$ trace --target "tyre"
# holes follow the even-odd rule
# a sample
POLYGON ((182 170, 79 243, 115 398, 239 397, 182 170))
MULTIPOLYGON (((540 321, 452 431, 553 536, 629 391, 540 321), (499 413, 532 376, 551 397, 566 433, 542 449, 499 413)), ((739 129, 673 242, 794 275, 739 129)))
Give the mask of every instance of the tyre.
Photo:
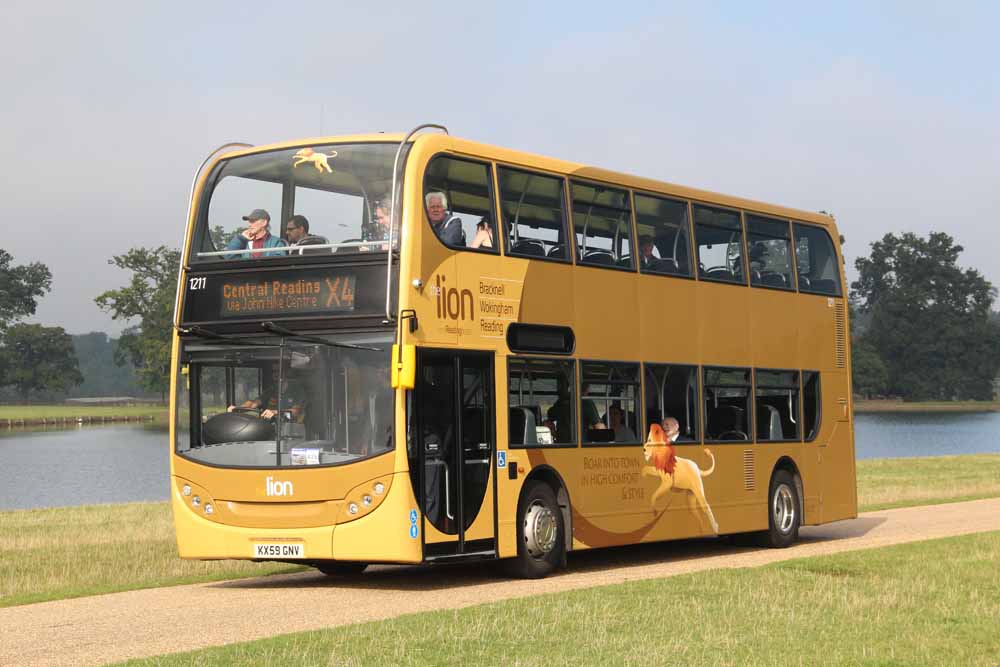
POLYGON ((543 482, 529 481, 518 504, 517 527, 518 555, 508 565, 510 573, 521 578, 540 578, 549 574, 563 561, 565 545, 565 531, 562 514, 552 488, 543 482))
POLYGON ((777 470, 772 478, 769 489, 768 502, 769 529, 759 534, 760 545, 774 548, 786 548, 796 541, 801 523, 800 501, 794 476, 786 470, 777 470))
POLYGON ((368 563, 341 561, 322 561, 322 562, 313 563, 317 570, 328 576, 349 576, 361 574, 367 567, 368 563))

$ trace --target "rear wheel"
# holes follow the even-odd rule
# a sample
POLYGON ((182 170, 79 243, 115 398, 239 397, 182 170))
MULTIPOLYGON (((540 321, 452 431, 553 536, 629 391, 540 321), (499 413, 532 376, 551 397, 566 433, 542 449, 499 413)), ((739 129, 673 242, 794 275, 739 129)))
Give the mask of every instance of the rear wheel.
POLYGON ((518 506, 518 522, 517 527, 518 555, 510 562, 509 569, 513 575, 524 578, 541 578, 552 572, 563 559, 564 549, 564 527, 561 512, 554 492, 546 483, 531 480, 527 485, 518 506))
POLYGON ((328 576, 349 576, 361 574, 367 567, 368 563, 341 561, 326 561, 313 564, 319 571, 328 576))
POLYGON ((786 548, 796 541, 801 523, 800 504, 795 478, 791 473, 785 470, 777 470, 773 476, 770 484, 768 500, 769 529, 759 535, 761 545, 776 548, 786 548))

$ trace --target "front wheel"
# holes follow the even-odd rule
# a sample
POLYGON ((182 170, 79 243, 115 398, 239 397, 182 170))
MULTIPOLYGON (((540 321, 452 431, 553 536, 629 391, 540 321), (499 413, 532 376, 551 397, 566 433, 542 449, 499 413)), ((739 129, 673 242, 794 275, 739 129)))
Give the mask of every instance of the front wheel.
POLYGON ((800 504, 797 488, 793 475, 785 470, 778 470, 774 475, 770 484, 768 500, 769 527, 767 531, 760 534, 760 541, 762 545, 774 548, 786 548, 796 541, 801 523, 800 504))
POLYGON ((368 563, 341 561, 324 561, 313 564, 319 571, 328 576, 349 576, 361 574, 367 567, 368 563))
POLYGON ((509 566, 511 574, 523 578, 541 578, 552 572, 563 559, 565 544, 563 518, 553 490, 546 483, 531 481, 525 490, 518 505, 518 522, 517 527, 518 553, 509 566))

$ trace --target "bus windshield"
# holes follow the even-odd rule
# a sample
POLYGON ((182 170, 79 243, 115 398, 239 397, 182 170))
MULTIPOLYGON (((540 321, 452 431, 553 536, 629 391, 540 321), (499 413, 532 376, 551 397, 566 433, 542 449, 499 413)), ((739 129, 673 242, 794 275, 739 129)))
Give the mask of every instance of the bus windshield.
POLYGON ((264 260, 292 255, 322 255, 387 250, 392 170, 398 143, 366 143, 362 144, 330 144, 265 152, 225 160, 217 166, 206 188, 199 214, 190 259, 192 263, 229 261, 264 260))
POLYGON ((257 345, 235 344, 224 341, 197 341, 184 343, 180 359, 176 447, 178 454, 200 462, 227 467, 258 467, 313 466, 339 464, 383 453, 392 449, 393 397, 389 376, 391 338, 370 336, 350 341, 373 349, 335 347, 290 339, 257 345))

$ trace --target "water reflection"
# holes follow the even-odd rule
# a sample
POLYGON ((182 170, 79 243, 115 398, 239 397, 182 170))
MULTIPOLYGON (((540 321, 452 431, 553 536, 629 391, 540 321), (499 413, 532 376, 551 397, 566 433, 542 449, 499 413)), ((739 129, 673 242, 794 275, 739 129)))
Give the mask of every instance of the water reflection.
MULTIPOLYGON (((83 426, 0 429, 0 510, 106 503, 167 500, 169 492, 168 428, 161 424, 129 424, 110 426, 83 426)), ((1000 453, 1000 412, 988 413, 910 413, 857 415, 855 426, 857 458, 928 456, 976 453, 1000 453)))
POLYGON ((167 500, 169 487, 168 432, 165 425, 131 425, 113 426, 71 426, 67 428, 40 427, 0 429, 0 510, 104 503, 167 500))

